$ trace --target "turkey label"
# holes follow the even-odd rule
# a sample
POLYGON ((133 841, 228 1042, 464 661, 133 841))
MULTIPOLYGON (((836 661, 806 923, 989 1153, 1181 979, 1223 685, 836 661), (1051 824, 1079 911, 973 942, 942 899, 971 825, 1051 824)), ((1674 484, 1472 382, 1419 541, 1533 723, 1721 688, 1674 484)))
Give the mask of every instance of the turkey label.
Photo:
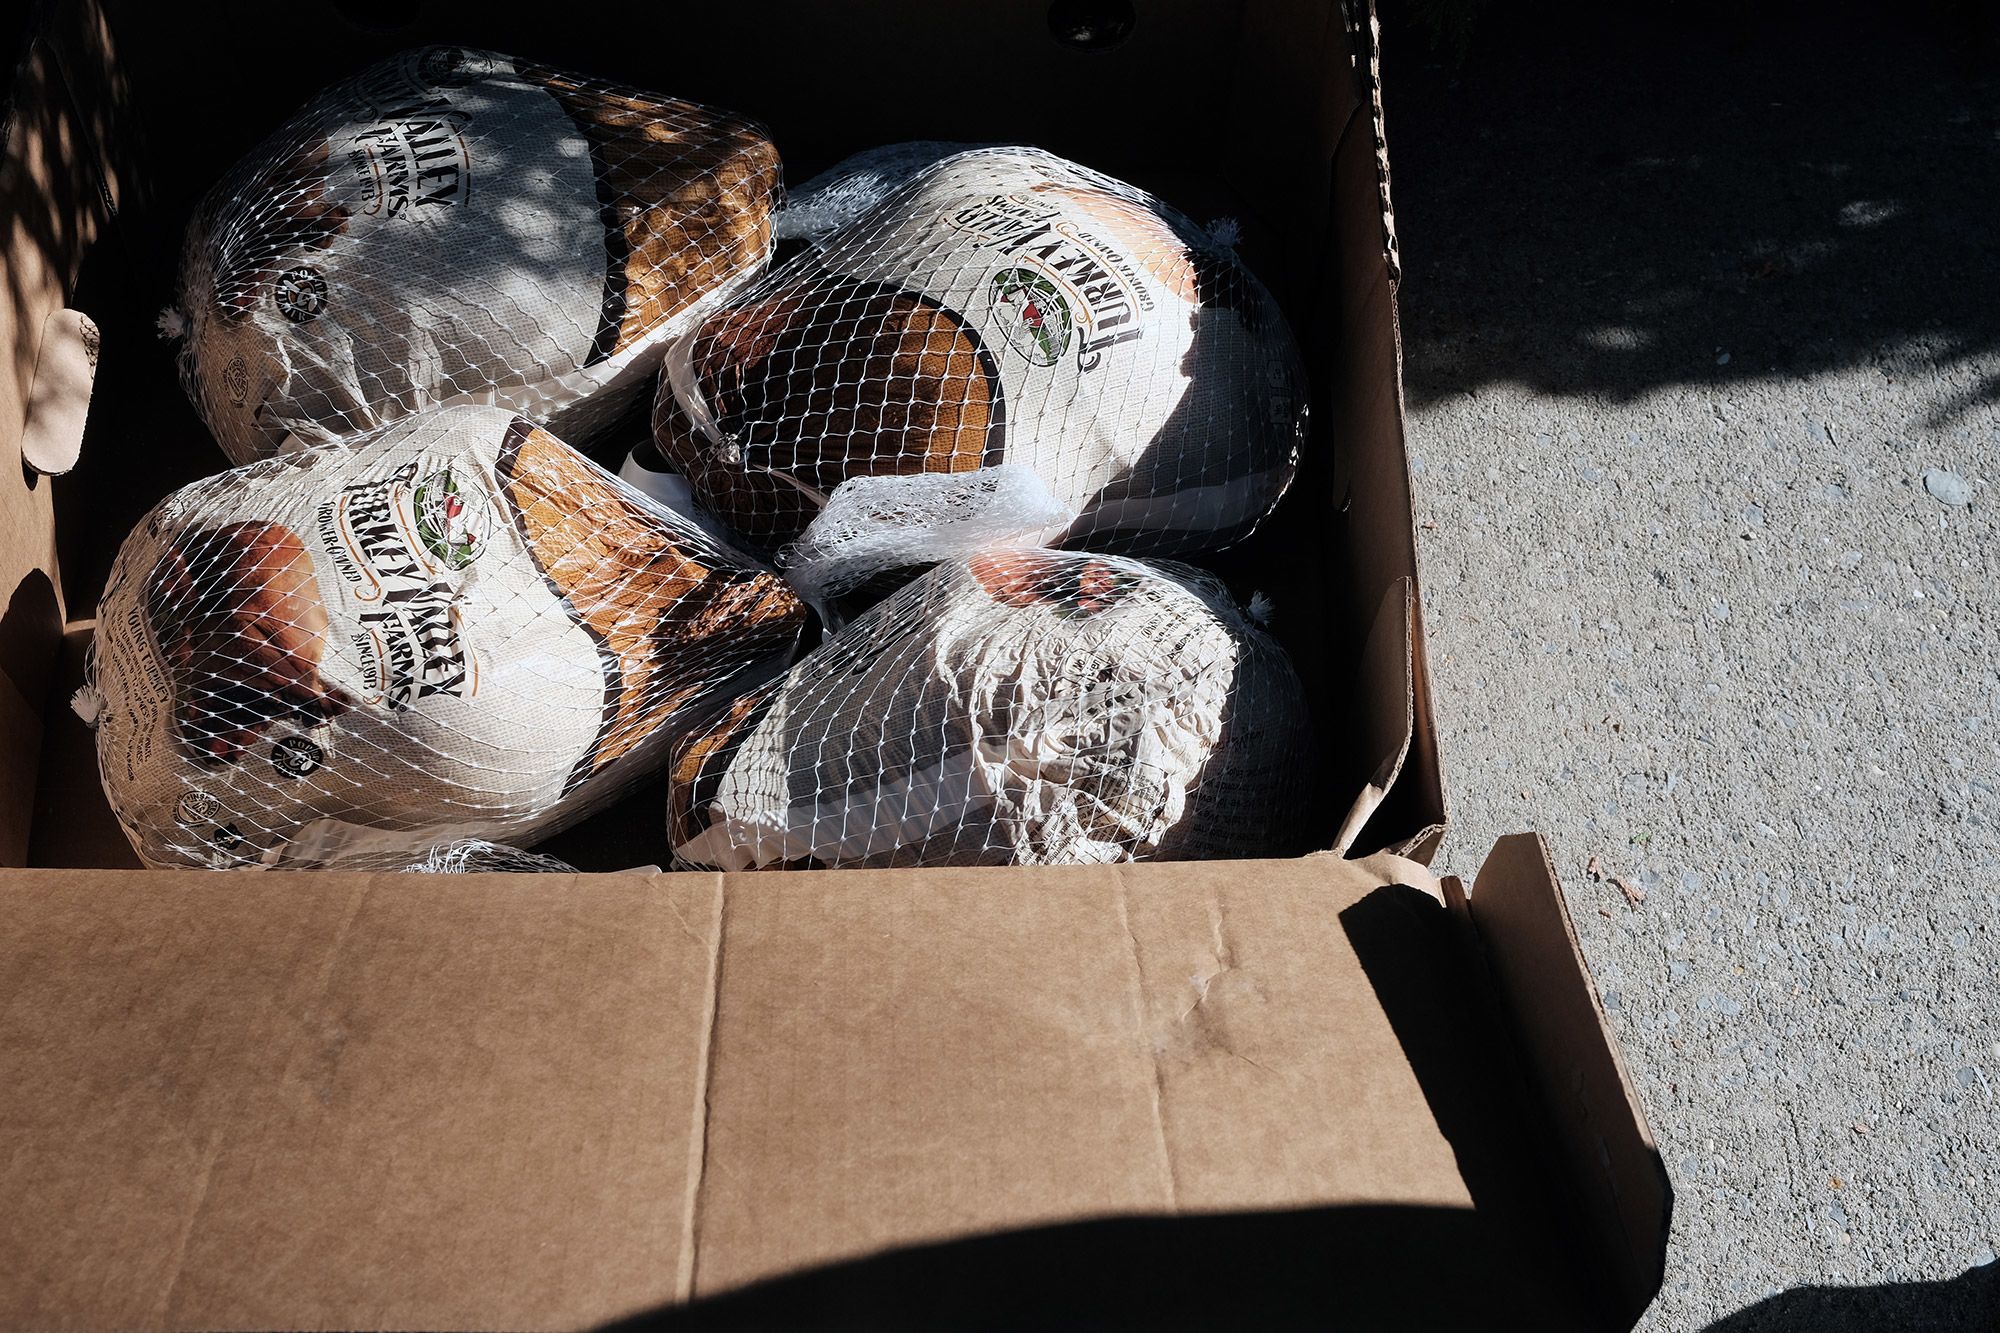
POLYGON ((490 514, 490 502, 475 490, 469 503, 448 468, 418 481, 419 464, 411 461, 385 480, 360 482, 346 487, 339 501, 321 505, 317 525, 339 575, 357 587, 353 600, 370 608, 358 612, 353 644, 365 674, 375 677, 376 695, 394 709, 429 695, 465 695, 471 670, 468 651, 461 639, 454 587, 413 549, 412 532, 450 568, 461 568, 478 554, 488 525, 467 516, 490 514))
POLYGON ((1135 312, 1149 314, 1155 306, 1129 261, 1102 240, 1064 220, 1060 209, 1008 196, 996 196, 951 214, 950 225, 979 237, 975 246, 1014 258, 1023 266, 996 273, 990 288, 992 315, 1009 345, 1038 365, 1051 366, 1066 350, 1076 323, 1072 309, 1084 311, 1084 336, 1075 340, 1078 370, 1087 373, 1098 368, 1106 348, 1141 338, 1145 331, 1135 312))

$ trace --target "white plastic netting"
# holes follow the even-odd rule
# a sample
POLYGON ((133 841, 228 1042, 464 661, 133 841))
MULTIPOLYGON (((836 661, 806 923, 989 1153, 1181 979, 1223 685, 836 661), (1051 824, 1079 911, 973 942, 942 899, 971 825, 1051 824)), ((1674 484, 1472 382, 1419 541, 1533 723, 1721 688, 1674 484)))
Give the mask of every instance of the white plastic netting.
POLYGON ((1034 470, 1015 464, 999 464, 970 472, 854 477, 838 486, 802 536, 779 552, 779 566, 800 592, 824 610, 836 597, 861 587, 880 574, 1032 541, 1039 532, 1074 518, 1074 512, 1055 500, 1034 470))
POLYGON ((1035 149, 999 148, 957 153, 923 170, 806 251, 708 313, 667 352, 654 412, 655 446, 715 514, 759 549, 770 551, 798 538, 835 489, 852 477, 965 472, 1002 463, 1030 468, 1069 516, 1031 537, 1050 545, 1137 554, 1178 554, 1222 547, 1248 534, 1286 491, 1303 441, 1308 399, 1301 357, 1274 300, 1225 244, 1143 191, 1035 149))
POLYGON ((413 850, 361 851, 331 858, 320 868, 341 871, 443 874, 500 873, 576 873, 576 868, 554 857, 480 839, 462 839, 413 850))
POLYGON ((853 155, 797 187, 788 189, 785 204, 774 220, 778 240, 801 240, 816 246, 869 211, 913 176, 948 157, 978 148, 1001 146, 940 141, 912 141, 875 147, 853 155))
POLYGON ((1312 747, 1300 683, 1280 649, 1244 617, 1213 577, 1184 566, 1046 550, 1013 548, 939 565, 829 639, 780 678, 740 696, 676 744, 670 784, 670 835, 677 864, 718 869, 1064 863, 1270 855, 1289 846, 1302 822, 1312 747))
POLYGON ((663 762, 672 733, 702 707, 784 667, 808 616, 779 576, 631 489, 539 427, 502 408, 455 407, 415 415, 363 441, 265 461, 189 485, 162 502, 123 545, 103 599, 81 710, 94 715, 101 772, 112 806, 144 860, 153 865, 318 865, 339 854, 400 853, 465 836, 528 843, 587 813, 663 762))
POLYGON ((181 373, 190 397, 233 462, 358 434, 435 404, 507 406, 581 444, 648 385, 666 340, 770 260, 773 210, 782 197, 778 154, 759 125, 740 116, 478 50, 438 46, 407 52, 326 90, 238 164, 206 197, 188 229, 177 309, 163 318, 163 330, 182 334, 181 373))

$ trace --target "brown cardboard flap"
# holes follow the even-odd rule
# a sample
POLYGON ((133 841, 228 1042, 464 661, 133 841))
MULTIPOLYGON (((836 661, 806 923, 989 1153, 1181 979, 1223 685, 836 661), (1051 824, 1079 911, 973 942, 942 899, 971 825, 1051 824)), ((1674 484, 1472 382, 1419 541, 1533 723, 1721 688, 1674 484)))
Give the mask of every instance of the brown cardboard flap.
MULTIPOLYGON (((1109 1216, 1206 1217, 1362 1208, 1419 1210, 1461 1241, 1452 1262, 1492 1273, 1479 1299, 1575 1327, 1572 1275, 1537 1247, 1551 1227, 1521 1220, 1538 1195, 1487 1042, 1461 1021, 1468 994, 1431 898, 1389 885, 1414 867, 1325 856, 1290 862, 1075 869, 717 876, 433 876, 49 871, 0 873, 0 1134, 13 1150, 0 1157, 0 1324, 84 1327, 567 1327, 898 1247, 1109 1216)), ((1384 1291, 1439 1260, 1419 1249, 1384 1291)))
MULTIPOLYGON (((35 7, 21 63, 1 76, 12 78, 0 156, 0 430, 0 569, 0 668, 32 711, 39 714, 65 620, 56 573, 55 526, 49 482, 20 465, 30 401, 40 371, 46 437, 32 451, 42 463, 56 465, 74 439, 74 375, 57 375, 59 362, 74 372, 76 358, 56 355, 65 303, 85 253, 117 206, 119 174, 108 147, 124 87, 112 74, 109 35, 97 6, 89 0, 63 0, 35 7)), ((41 733, 17 732, 10 703, 0 738, 10 762, 27 772, 0 783, 0 827, 16 828, 25 810, 17 781, 31 781, 41 733)), ((20 858, 0 833, 0 850, 11 865, 20 858)))
POLYGON ((138 869, 142 865, 109 806, 101 778, 93 731, 70 705, 74 694, 84 684, 86 659, 96 622, 88 620, 71 624, 62 643, 58 669, 44 697, 41 721, 44 734, 40 754, 40 770, 33 795, 33 821, 26 865, 90 869, 138 869))
POLYGON ((1479 872, 1468 905, 1505 1008, 1511 1013, 1535 1088, 1552 1117, 1589 1222, 1585 1235, 1597 1241, 1626 1325, 1637 1318, 1658 1291, 1662 1280, 1672 1198, 1671 1184, 1583 958, 1544 842, 1534 833, 1500 838, 1479 872))
POLYGON ((1395 295, 1385 249, 1375 127, 1369 114, 1355 114, 1348 123, 1332 163, 1335 248, 1323 279, 1321 305, 1338 313, 1336 322, 1319 334, 1332 342, 1325 356, 1334 369, 1328 413, 1314 428, 1332 441, 1336 473, 1333 486, 1344 527, 1343 557, 1354 600, 1372 608, 1403 583, 1411 587, 1404 671, 1409 681, 1409 741, 1402 767, 1411 779, 1384 791, 1367 827, 1355 835, 1354 847, 1365 852, 1389 847, 1422 860, 1435 851, 1446 809, 1422 638, 1421 587, 1401 387, 1401 346, 1395 295))
POLYGON ((1415 708, 1412 666, 1414 585, 1407 578, 1391 584, 1362 650, 1357 686, 1356 725, 1364 737, 1357 754, 1372 762, 1372 768, 1359 778, 1360 792, 1344 818, 1333 850, 1345 855, 1354 845, 1363 828, 1397 780, 1410 749, 1415 708))
POLYGON ((1 880, 0 1005, 0 1138, 9 1143, 0 1227, 0 1323, 13 1327, 536 1327, 585 1324, 671 1293, 686 1262, 686 1199, 720 886, 712 877, 551 879, 296 876, 45 872, 1 880))
POLYGON ((38 772, 36 760, 41 751, 42 730, 39 714, 5 672, 0 672, 0 752, 10 758, 0 759, 0 866, 21 866, 26 864, 38 772))

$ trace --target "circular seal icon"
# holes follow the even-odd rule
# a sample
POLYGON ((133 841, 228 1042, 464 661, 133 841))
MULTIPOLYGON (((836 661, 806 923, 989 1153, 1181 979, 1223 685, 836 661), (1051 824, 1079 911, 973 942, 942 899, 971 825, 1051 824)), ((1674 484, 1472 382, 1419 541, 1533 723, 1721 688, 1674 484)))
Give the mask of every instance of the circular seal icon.
POLYGON ((323 276, 314 267, 302 265, 288 270, 280 275, 274 286, 274 298, 281 314, 291 323, 305 323, 315 318, 324 310, 328 295, 328 286, 323 276))
POLYGON ((450 569, 463 569, 484 551, 489 537, 492 509, 479 490, 461 486, 448 467, 425 478, 415 489, 414 500, 417 534, 427 549, 450 569))
POLYGON ((995 275, 990 286, 990 307, 1006 342, 1037 366, 1052 366, 1065 353, 1073 331, 1075 321, 1067 304, 1054 282, 1030 268, 1009 268, 995 275))
POLYGON ((324 752, 316 743, 302 737, 286 737, 273 744, 271 755, 272 766, 280 774, 291 779, 300 779, 309 775, 321 766, 324 760, 324 752))
POLYGON ((221 377, 223 385, 233 404, 240 406, 246 402, 249 388, 249 378, 248 369, 241 355, 232 357, 223 369, 221 377))
POLYGON ((417 61, 417 75, 424 84, 436 87, 452 87, 465 86, 489 75, 493 70, 493 62, 490 57, 453 46, 437 46, 425 50, 417 61))
POLYGON ((177 825, 190 828, 210 823, 220 810, 220 802, 212 794, 197 790, 182 794, 174 809, 174 819, 177 825))

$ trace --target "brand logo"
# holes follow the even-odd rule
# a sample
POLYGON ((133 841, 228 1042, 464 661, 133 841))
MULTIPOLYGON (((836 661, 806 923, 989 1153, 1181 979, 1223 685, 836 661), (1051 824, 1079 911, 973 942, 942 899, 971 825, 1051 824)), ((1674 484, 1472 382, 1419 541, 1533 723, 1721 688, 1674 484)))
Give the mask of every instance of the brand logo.
POLYGON ((319 768, 324 761, 324 752, 317 744, 302 737, 287 737, 275 743, 272 748, 271 761, 274 768, 279 774, 292 779, 304 778, 319 768))
POLYGON ((174 820, 177 825, 192 828, 211 822, 220 809, 220 803, 216 797, 204 791, 190 791, 181 796, 174 809, 174 820))
POLYGON ((441 90, 485 76, 492 62, 451 48, 439 48, 419 58, 414 76, 395 66, 357 86, 357 94, 373 115, 373 121, 354 132, 346 153, 357 192, 357 213, 391 219, 410 208, 416 218, 463 202, 470 188, 470 156, 464 133, 471 117, 441 90))
POLYGON ((476 492, 470 500, 461 493, 450 470, 446 469, 432 474, 417 486, 414 493, 417 535, 426 547, 451 570, 463 569, 485 550, 490 527, 491 511, 476 492))
POLYGON ((281 314, 291 323, 305 323, 315 318, 325 309, 329 289, 324 278, 314 267, 302 265, 288 270, 280 275, 274 287, 274 299, 281 314))
POLYGON ((461 640, 456 589, 424 560, 418 550, 433 552, 449 571, 464 567, 485 535, 482 517, 477 541, 449 542, 453 530, 463 539, 476 530, 464 514, 473 507, 491 508, 484 496, 468 495, 454 483, 434 485, 449 472, 441 472, 417 485, 418 463, 410 462, 385 479, 351 484, 320 526, 338 563, 343 557, 352 563, 354 575, 369 588, 351 594, 366 607, 357 619, 384 643, 378 675, 384 700, 393 710, 430 695, 466 696, 471 685, 472 657, 461 640), (428 487, 438 515, 430 521, 438 546, 424 532, 422 492, 428 487), (459 499, 457 518, 447 519, 448 495, 459 499), (465 559, 453 564, 449 552, 466 551, 465 559))
POLYGON ((233 404, 240 406, 244 404, 248 396, 249 378, 247 367, 241 356, 233 356, 225 366, 221 376, 222 382, 233 404))
POLYGON ((217 848, 227 852, 236 851, 244 842, 243 835, 234 824, 223 824, 211 831, 210 839, 217 848))
POLYGON ((1069 307, 1054 283, 1030 268, 1008 268, 995 275, 990 288, 990 306, 1005 342, 1038 366, 1053 366, 1067 350, 1075 323, 1069 307))
MULTIPOLYGON (((979 237, 976 246, 1004 255, 1022 265, 999 273, 992 291, 994 312, 1019 323, 1027 306, 1001 304, 1001 278, 1021 284, 1026 277, 1046 286, 1048 293, 1063 293, 1063 319, 1081 327, 1074 341, 1077 368, 1085 374, 1098 368, 1108 348, 1142 338, 1146 327, 1141 318, 1152 311, 1154 303, 1129 260, 1111 249, 1101 238, 1085 234, 1059 210, 1008 196, 992 196, 945 214, 951 226, 979 237)), ((1015 327, 1002 322, 1008 341, 1040 365, 1052 365, 1056 357, 1045 360, 1015 340, 1015 327)), ((1050 303, 1042 300, 1034 305, 1045 326, 1050 303)), ((1044 347, 1041 338, 1025 333, 1031 347, 1044 347)), ((1061 345, 1070 343, 1066 327, 1061 345)))

